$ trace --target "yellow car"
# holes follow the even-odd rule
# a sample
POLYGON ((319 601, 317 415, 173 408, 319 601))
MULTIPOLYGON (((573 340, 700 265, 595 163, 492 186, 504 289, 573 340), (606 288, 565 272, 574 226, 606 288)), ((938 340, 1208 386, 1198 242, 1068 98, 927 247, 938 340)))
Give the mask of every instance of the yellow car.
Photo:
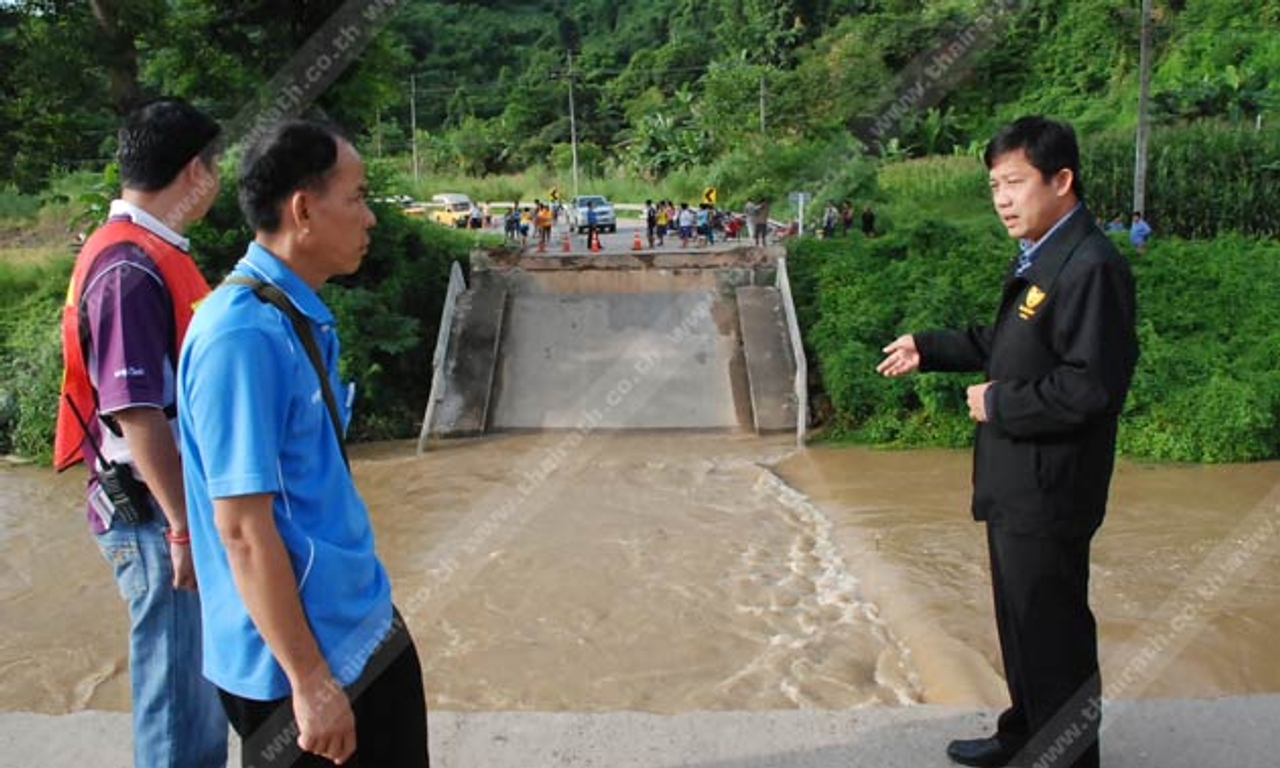
POLYGON ((429 216, 430 220, 445 226, 463 228, 467 226, 473 204, 470 198, 466 194, 452 193, 441 193, 432 196, 432 210, 429 216))

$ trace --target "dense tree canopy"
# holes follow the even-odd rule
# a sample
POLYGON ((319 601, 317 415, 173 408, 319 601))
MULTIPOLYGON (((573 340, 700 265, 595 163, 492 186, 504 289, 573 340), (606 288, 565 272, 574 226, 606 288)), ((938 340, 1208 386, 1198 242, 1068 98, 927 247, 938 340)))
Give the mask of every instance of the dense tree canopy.
MULTIPOLYGON (((498 173, 554 163, 569 139, 568 96, 572 86, 580 141, 603 150, 604 161, 646 178, 714 160, 750 144, 801 142, 850 130, 874 152, 946 153, 985 137, 997 122, 1034 109, 1070 119, 1085 131, 1131 127, 1134 122, 1140 2, 1025 0, 1020 3, 937 0, 550 0, 477 3, 410 2, 373 24, 379 34, 313 105, 390 154, 407 150, 413 121, 427 166, 441 172, 498 173), (939 79, 928 92, 914 93, 912 76, 938 71, 939 79), (856 129, 879 124, 875 137, 856 129)), ((164 92, 186 96, 227 120, 274 95, 262 90, 343 4, 338 0, 129 0, 13 0, 0 4, 0 141, 11 161, 0 165, 0 183, 39 190, 53 169, 93 166, 109 158, 116 115, 141 98, 164 92)), ((1210 117, 1246 123, 1270 119, 1280 107, 1280 3, 1276 0, 1164 0, 1156 3, 1155 117, 1165 124, 1210 117)))

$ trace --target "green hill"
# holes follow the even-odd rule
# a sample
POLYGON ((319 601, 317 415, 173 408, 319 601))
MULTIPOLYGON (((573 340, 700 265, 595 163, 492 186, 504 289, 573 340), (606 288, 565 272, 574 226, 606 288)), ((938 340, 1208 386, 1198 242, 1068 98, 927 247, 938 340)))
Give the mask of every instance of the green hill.
MULTIPOLYGON (((411 123, 417 123, 420 167, 430 173, 495 174, 566 163, 570 129, 567 102, 572 82, 577 132, 589 169, 652 177, 708 164, 751 143, 801 142, 845 132, 890 155, 947 153, 985 139, 997 124, 1020 112, 1041 111, 1074 121, 1083 132, 1130 129, 1135 119, 1140 2, 1013 0, 547 0, 542 2, 404 3, 353 65, 316 99, 318 107, 387 155, 408 154, 411 123)), ((307 61, 289 66, 290 56, 313 36, 323 45, 333 30, 315 34, 342 4, 336 0, 301 3, 192 0, 99 4, 117 15, 94 16, 87 2, 18 0, 0 5, 0 142, 14 161, 0 165, 0 184, 41 190, 54 169, 99 167, 110 155, 115 114, 141 96, 163 92, 187 96, 225 118, 236 116, 266 82, 283 72, 301 80, 307 61)), ((1167 126, 1207 118, 1245 124, 1274 121, 1280 105, 1280 3, 1275 0, 1166 0, 1155 3, 1153 95, 1156 122, 1167 126)))

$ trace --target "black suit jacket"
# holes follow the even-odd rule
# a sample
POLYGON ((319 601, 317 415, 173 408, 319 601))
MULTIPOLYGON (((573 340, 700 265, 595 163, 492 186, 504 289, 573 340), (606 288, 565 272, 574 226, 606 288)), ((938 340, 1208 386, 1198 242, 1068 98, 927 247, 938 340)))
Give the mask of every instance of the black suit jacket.
POLYGON ((1118 420, 1138 357, 1135 288, 1129 264, 1097 226, 1088 210, 1081 205, 1041 247, 1034 263, 1022 277, 1013 276, 1013 261, 994 323, 958 331, 932 331, 914 335, 923 371, 983 371, 992 384, 988 421, 975 427, 973 517, 1025 534, 1091 534, 1103 520, 1113 464, 1118 420))

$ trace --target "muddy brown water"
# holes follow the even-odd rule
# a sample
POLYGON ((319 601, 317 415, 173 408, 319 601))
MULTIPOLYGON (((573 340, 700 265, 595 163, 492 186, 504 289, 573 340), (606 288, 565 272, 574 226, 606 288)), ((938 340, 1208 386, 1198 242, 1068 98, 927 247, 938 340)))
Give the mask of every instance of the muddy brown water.
MULTIPOLYGON (((568 431, 449 442, 419 458, 409 442, 362 446, 354 452, 355 474, 373 515, 381 552, 422 657, 430 706, 458 710, 699 710, 897 706, 922 701, 995 706, 1003 701, 982 530, 967 519, 968 453, 945 451, 892 452, 822 446, 796 451, 788 439, 729 434, 643 433, 585 435, 568 431)), ((1280 692, 1280 512, 1275 505, 1280 463, 1212 467, 1152 466, 1120 462, 1107 523, 1095 541, 1092 587, 1101 630, 1105 680, 1116 697, 1280 692)), ((0 478, 0 709, 60 713, 86 708, 128 708, 125 609, 82 521, 80 473, 5 466, 0 478)))

